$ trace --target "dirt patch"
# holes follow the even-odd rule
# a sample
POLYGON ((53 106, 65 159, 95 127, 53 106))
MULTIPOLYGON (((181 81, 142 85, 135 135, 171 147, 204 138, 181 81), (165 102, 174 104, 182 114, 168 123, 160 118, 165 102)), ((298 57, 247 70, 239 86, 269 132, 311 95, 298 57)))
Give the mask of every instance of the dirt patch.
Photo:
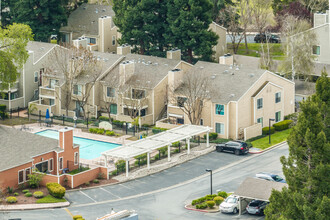
MULTIPOLYGON (((3 199, 3 204, 11 205, 22 204, 35 204, 37 200, 33 195, 30 197, 26 197, 22 190, 15 190, 15 192, 10 194, 6 194, 2 199, 3 199), (12 196, 17 198, 17 203, 10 204, 5 202, 5 200, 8 196, 12 196), (14 193, 19 193, 19 195, 17 196, 14 195, 14 193)), ((48 191, 46 187, 41 187, 38 189, 28 189, 32 194, 37 191, 40 191, 44 193, 44 197, 45 196, 49 195, 48 191)))
MULTIPOLYGON (((119 182, 119 181, 115 179, 111 179, 107 180, 108 179, 101 179, 100 181, 99 179, 99 183, 93 183, 93 180, 92 182, 91 180, 89 185, 83 184, 75 188, 76 189, 86 188, 105 185, 116 183, 119 182)), ((67 190, 71 189, 72 188, 67 188, 67 190)))

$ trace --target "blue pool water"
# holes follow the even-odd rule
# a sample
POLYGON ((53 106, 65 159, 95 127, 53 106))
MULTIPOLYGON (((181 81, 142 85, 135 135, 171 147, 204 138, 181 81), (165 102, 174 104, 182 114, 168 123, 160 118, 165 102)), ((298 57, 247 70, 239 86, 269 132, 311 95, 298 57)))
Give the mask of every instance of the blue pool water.
MULTIPOLYGON (((73 136, 73 143, 76 144, 80 145, 80 151, 79 149, 80 158, 87 159, 93 159, 101 156, 101 153, 108 150, 121 146, 117 144, 100 141, 89 139, 77 137, 73 136)), ((52 130, 45 130, 37 133, 35 134, 55 139, 59 140, 59 135, 58 131, 52 130)))

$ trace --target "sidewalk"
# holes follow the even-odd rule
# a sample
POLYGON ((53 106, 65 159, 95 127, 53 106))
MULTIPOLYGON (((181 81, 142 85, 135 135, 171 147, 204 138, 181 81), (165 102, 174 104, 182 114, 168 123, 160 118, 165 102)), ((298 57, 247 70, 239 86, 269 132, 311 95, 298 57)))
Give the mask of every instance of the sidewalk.
POLYGON ((281 145, 285 143, 286 143, 286 141, 282 141, 284 142, 281 142, 277 144, 271 146, 263 150, 258 148, 253 148, 252 146, 249 150, 249 153, 252 154, 257 154, 262 153, 276 147, 281 145))
POLYGON ((6 211, 23 210, 28 210, 41 209, 58 208, 66 207, 70 205, 71 204, 67 201, 68 202, 53 203, 35 204, 30 204, 12 205, 0 205, 0 211, 6 211))

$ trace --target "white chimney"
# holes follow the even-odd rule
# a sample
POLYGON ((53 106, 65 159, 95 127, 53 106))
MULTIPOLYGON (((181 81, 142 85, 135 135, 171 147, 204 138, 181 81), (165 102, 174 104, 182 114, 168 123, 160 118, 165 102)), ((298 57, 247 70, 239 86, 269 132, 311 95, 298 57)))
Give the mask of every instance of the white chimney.
POLYGON ((180 60, 181 60, 181 50, 179 49, 171 49, 173 50, 167 51, 167 59, 180 60))
POLYGON ((233 56, 230 54, 225 54, 224 56, 220 56, 219 59, 219 64, 229 65, 233 65, 234 63, 233 56))
POLYGON ((125 84, 128 79, 134 74, 135 70, 135 63, 130 61, 123 61, 119 66, 119 76, 120 74, 119 80, 120 85, 121 85, 125 84))
POLYGON ((117 54, 121 55, 125 55, 131 53, 131 46, 127 44, 123 44, 125 45, 118 46, 117 49, 117 54))

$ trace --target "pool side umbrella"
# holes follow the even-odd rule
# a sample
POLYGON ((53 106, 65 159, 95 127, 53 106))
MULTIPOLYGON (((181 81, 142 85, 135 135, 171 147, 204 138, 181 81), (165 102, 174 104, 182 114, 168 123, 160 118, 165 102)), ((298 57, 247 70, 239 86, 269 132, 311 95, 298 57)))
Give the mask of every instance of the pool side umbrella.
POLYGON ((46 116, 45 117, 47 121, 50 117, 49 110, 50 109, 47 109, 46 112, 46 116))

